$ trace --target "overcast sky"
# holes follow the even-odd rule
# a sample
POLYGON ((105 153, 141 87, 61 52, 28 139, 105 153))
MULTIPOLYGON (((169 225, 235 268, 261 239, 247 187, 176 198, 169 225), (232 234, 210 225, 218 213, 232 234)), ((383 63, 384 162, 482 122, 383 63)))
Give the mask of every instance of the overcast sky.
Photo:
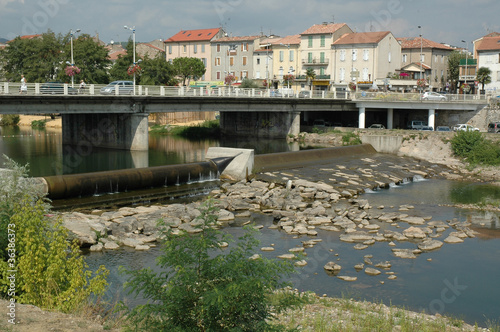
POLYGON ((301 1, 283 0, 134 0, 0 0, 0 38, 11 39, 19 35, 42 33, 50 29, 55 32, 64 34, 77 29, 92 35, 99 33, 100 39, 107 43, 111 41, 126 41, 132 33, 124 29, 124 25, 135 26, 137 42, 146 42, 158 39, 166 39, 181 30, 211 28, 223 26, 228 33, 237 36, 256 35, 260 33, 283 36, 301 33, 314 24, 325 22, 346 23, 356 32, 373 31, 390 31, 397 37, 417 37, 422 32, 424 38, 461 47, 467 46, 461 40, 467 40, 471 51, 471 41, 494 31, 500 32, 500 0, 376 0, 372 1, 354 0, 305 0, 301 1))

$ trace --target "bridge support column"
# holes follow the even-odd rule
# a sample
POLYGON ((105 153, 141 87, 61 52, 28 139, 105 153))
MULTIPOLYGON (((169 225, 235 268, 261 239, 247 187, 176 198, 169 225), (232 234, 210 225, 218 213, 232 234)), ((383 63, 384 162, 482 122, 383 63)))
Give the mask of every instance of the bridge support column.
POLYGON ((120 114, 98 114, 62 114, 62 120, 63 144, 78 145, 84 146, 89 148, 94 147, 133 150, 148 150, 148 113, 120 114))
POLYGON ((393 120, 394 110, 391 108, 387 110, 387 129, 393 129, 393 120))
POLYGON ((359 108, 358 117, 358 128, 365 128, 365 125, 366 111, 365 107, 361 107, 359 108))
POLYGON ((428 112, 428 126, 433 127, 431 128, 435 129, 435 111, 434 109, 430 109, 428 112))

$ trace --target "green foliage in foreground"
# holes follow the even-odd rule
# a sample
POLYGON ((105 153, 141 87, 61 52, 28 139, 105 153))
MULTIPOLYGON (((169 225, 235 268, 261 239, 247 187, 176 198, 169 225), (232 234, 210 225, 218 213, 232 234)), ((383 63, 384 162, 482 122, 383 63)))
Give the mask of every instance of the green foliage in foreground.
POLYGON ((0 124, 2 126, 15 126, 19 124, 20 120, 20 116, 16 114, 3 114, 5 115, 1 115, 0 124))
POLYGON ((500 165, 500 144, 492 142, 486 139, 480 132, 474 131, 460 131, 451 139, 451 146, 455 155, 463 159, 473 166, 480 164, 488 166, 493 166, 500 165))
POLYGON ((275 306, 271 306, 268 296, 285 284, 280 277, 291 275, 294 271, 293 263, 286 261, 271 260, 263 258, 250 259, 258 244, 252 228, 247 228, 245 234, 225 252, 221 246, 222 242, 232 242, 231 238, 215 228, 217 220, 217 209, 210 199, 200 208, 200 214, 197 219, 197 234, 182 233, 177 235, 163 223, 165 239, 163 253, 157 260, 161 272, 155 272, 150 268, 133 271, 121 270, 129 276, 126 286, 130 294, 141 294, 150 303, 125 310, 130 321, 138 330, 151 331, 267 331, 278 330, 269 323, 273 309, 291 307, 294 302, 289 299, 296 297, 292 293, 278 301, 275 306))
POLYGON ((74 311, 89 300, 92 295, 102 295, 107 287, 107 271, 102 265, 94 274, 89 270, 82 256, 76 243, 68 243, 68 232, 63 226, 60 220, 51 216, 48 209, 49 205, 43 201, 43 197, 35 183, 26 177, 26 167, 19 167, 11 160, 5 157, 7 161, 6 166, 11 166, 9 170, 1 175, 0 202, 1 212, 0 216, 1 228, 0 240, 2 256, 0 263, 0 296, 10 299, 14 299, 20 303, 31 304, 46 309, 54 309, 66 312, 74 311))
POLYGON ((360 138, 358 134, 352 132, 348 132, 342 135, 342 141, 344 146, 349 145, 358 145, 362 144, 361 138, 360 138))

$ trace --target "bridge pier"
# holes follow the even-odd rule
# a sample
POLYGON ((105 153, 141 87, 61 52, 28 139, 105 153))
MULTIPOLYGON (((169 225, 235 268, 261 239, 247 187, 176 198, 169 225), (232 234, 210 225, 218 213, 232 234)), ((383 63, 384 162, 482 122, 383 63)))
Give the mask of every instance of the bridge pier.
POLYGON ((94 113, 92 114, 62 114, 62 130, 63 144, 87 146, 88 148, 95 147, 132 150, 148 150, 148 113, 111 113, 107 114, 101 113, 94 113))
POLYGON ((220 113, 220 124, 223 135, 230 136, 259 137, 257 138, 285 138, 289 135, 297 136, 300 132, 300 111, 277 112, 273 113, 269 112, 235 112, 225 111, 220 113))

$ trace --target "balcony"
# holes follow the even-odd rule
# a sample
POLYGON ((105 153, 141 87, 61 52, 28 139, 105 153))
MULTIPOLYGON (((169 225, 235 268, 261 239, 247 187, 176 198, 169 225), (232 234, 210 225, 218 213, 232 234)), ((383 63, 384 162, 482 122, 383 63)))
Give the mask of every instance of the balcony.
POLYGON ((305 66, 313 66, 328 65, 329 63, 329 59, 327 58, 313 58, 311 59, 302 59, 302 64, 305 66))
MULTIPOLYGON (((316 75, 314 79, 315 80, 330 80, 330 76, 332 75, 316 75)), ((306 75, 298 75, 296 78, 296 80, 305 80, 307 79, 306 75)))

